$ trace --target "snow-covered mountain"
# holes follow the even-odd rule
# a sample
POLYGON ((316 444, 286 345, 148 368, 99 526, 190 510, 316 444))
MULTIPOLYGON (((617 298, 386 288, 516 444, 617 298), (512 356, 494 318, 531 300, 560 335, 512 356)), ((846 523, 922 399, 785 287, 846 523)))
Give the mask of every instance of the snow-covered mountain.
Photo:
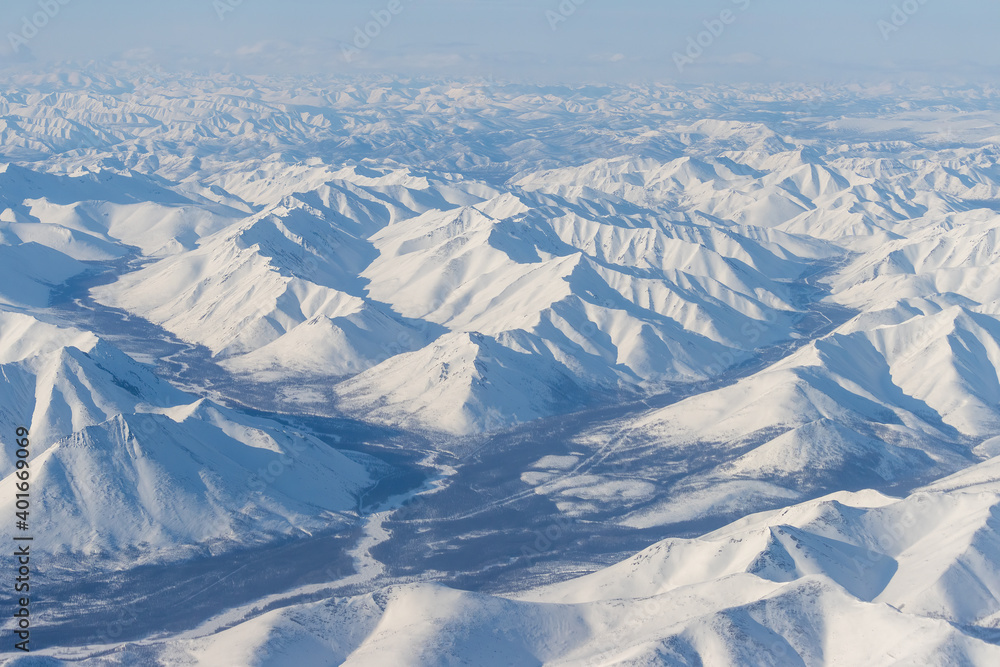
MULTIPOLYGON (((309 434, 286 431, 275 422, 249 417, 182 392, 93 333, 46 323, 26 314, 0 311, 0 424, 7 434, 22 426, 30 429, 34 528, 38 532, 32 547, 60 559, 88 557, 91 569, 190 556, 202 552, 219 552, 298 534, 338 529, 352 523, 359 497, 385 465, 368 456, 346 456, 309 434)), ((6 447, 1 455, 3 507, 14 513, 16 500, 15 450, 6 447)))
POLYGON ((407 665, 471 662, 477 664, 701 664, 726 665, 849 664, 989 664, 1000 658, 993 636, 1000 589, 999 533, 995 515, 1000 499, 993 460, 900 500, 871 491, 835 494, 785 509, 752 515, 696 539, 665 539, 627 560, 586 576, 508 596, 493 596, 429 584, 398 585, 359 597, 335 598, 275 610, 205 638, 154 642, 125 649, 124 658, 206 665, 228 660, 264 665, 325 664, 370 665, 385 660, 407 665))
MULTIPOLYGON (((53 591, 47 657, 85 664, 994 664, 998 656, 1000 420, 1000 244, 1000 118, 994 89, 609 86, 543 87, 497 83, 217 77, 95 70, 76 74, 10 75, 0 88, 0 419, 4 442, 20 425, 31 429, 34 546, 57 566, 39 582, 53 591)), ((12 448, 0 453, 0 508, 15 508, 12 448)))

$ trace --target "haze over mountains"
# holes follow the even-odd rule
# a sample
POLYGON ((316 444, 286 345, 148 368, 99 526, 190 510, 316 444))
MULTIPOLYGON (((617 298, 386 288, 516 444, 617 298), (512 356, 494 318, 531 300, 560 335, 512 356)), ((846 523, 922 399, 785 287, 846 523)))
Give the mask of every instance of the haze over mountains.
MULTIPOLYGON (((993 515, 1000 496, 1000 294, 997 281, 1000 184, 997 96, 993 89, 826 90, 802 88, 540 87, 461 82, 218 78, 95 72, 12 79, 0 96, 0 428, 31 426, 36 548, 49 561, 48 655, 89 664, 437 664, 451 659, 494 664, 993 664, 998 655, 1000 538, 993 515)), ((14 511, 10 448, 1 457, 0 505, 14 511)))

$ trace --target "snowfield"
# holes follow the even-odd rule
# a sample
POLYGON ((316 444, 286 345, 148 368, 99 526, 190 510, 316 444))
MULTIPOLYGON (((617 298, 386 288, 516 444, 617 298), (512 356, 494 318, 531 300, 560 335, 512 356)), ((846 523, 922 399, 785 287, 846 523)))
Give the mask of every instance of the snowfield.
POLYGON ((995 665, 1000 660, 1000 98, 994 88, 875 88, 606 86, 544 87, 495 83, 182 76, 93 69, 76 75, 11 75, 0 87, 0 507, 15 513, 15 461, 9 441, 18 426, 31 430, 32 548, 38 563, 36 641, 47 665, 995 665))

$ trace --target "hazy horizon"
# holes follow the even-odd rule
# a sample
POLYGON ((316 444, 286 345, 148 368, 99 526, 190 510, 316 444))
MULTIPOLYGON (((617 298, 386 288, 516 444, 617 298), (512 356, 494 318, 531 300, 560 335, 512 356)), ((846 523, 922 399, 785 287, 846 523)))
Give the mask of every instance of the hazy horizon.
POLYGON ((947 3, 925 0, 825 3, 784 0, 719 0, 709 3, 639 0, 613 4, 598 0, 528 1, 390 0, 276 3, 265 0, 181 0, 141 5, 113 0, 11 0, 0 12, 3 33, 0 62, 38 68, 62 61, 126 61, 134 65, 193 68, 251 74, 326 73, 345 74, 380 73, 398 76, 483 76, 514 80, 576 83, 649 80, 687 82, 854 81, 919 80, 927 83, 994 80, 1000 64, 1000 51, 993 46, 991 31, 1000 17, 1000 4, 981 0, 947 3))

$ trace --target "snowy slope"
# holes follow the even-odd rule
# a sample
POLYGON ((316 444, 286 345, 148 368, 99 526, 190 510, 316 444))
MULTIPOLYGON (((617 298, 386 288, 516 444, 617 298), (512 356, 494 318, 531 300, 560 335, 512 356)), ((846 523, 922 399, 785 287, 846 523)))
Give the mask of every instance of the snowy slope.
POLYGON ((169 258, 125 277, 119 285, 97 291, 97 297, 129 309, 224 356, 256 353, 233 362, 235 368, 286 367, 290 370, 312 370, 333 376, 354 374, 373 364, 381 355, 381 350, 405 335, 420 340, 425 335, 383 306, 366 299, 359 273, 374 252, 364 241, 325 219, 323 213, 297 200, 290 199, 206 240, 197 250, 169 258), (322 345, 327 352, 318 354, 312 344, 322 345), (287 334, 290 340, 274 344, 287 334), (317 336, 317 324, 325 335, 317 336))
POLYGON ((565 368, 554 362, 541 362, 522 352, 515 351, 482 334, 450 333, 442 336, 425 349, 396 356, 338 386, 338 396, 344 409, 371 415, 375 419, 416 429, 432 424, 436 429, 456 434, 494 430, 513 422, 524 422, 572 408, 586 398, 565 368))
MULTIPOLYGON (((22 426, 31 433, 34 528, 38 530, 35 548, 60 556, 91 556, 93 562, 148 561, 197 553, 197 549, 222 550, 279 537, 332 529, 349 523, 357 504, 357 495, 372 483, 366 463, 348 458, 312 436, 284 430, 275 423, 247 417, 179 391, 111 345, 88 332, 45 323, 27 315, 0 311, 0 423, 7 434, 22 426)), ((10 511, 14 511, 14 449, 3 449, 2 481, 10 511)))
POLYGON ((996 484, 978 491, 925 491, 901 500, 871 492, 838 494, 782 510, 752 516, 696 539, 670 539, 656 544, 628 560, 586 576, 509 597, 495 597, 424 584, 399 586, 358 598, 339 598, 273 611, 208 638, 149 644, 143 654, 162 663, 193 660, 194 664, 218 664, 218 660, 273 665, 305 660, 315 663, 426 665, 465 660, 481 664, 768 664, 986 664, 1000 658, 1000 648, 985 640, 998 612, 1000 573, 996 560, 1000 545, 994 513, 1000 499, 996 484))
MULTIPOLYGON (((88 332, 42 322, 28 315, 0 311, 0 332, 5 343, 0 351, 0 390, 4 398, 0 407, 0 419, 8 432, 20 426, 31 428, 36 453, 41 453, 56 441, 81 429, 101 423, 114 416, 157 407, 166 407, 189 401, 190 397, 177 390, 113 346, 88 332)), ((7 477, 12 471, 13 452, 4 450, 2 474, 7 477)))
POLYGON ((636 480, 620 471, 621 465, 639 466, 642 481, 670 490, 653 495, 647 492, 615 500, 625 524, 647 526, 695 519, 707 512, 744 512, 774 505, 818 489, 878 487, 927 479, 974 464, 982 453, 974 447, 1000 430, 1000 398, 996 385, 1000 328, 994 314, 924 304, 925 312, 907 308, 859 317, 766 369, 725 387, 585 431, 574 444, 586 455, 579 464, 553 475, 525 473, 520 477, 538 493, 555 499, 569 515, 586 516, 604 509, 593 504, 595 498, 612 501, 614 485, 636 480), (595 494, 603 483, 611 495, 595 494))
POLYGON ((85 266, 72 258, 47 246, 32 241, 23 243, 19 238, 0 232, 0 293, 0 306, 31 307, 43 308, 48 305, 54 288, 71 278, 85 271, 85 266))
MULTIPOLYGON (((119 414, 100 424, 83 428, 53 444, 32 460, 33 484, 39 490, 34 499, 35 548, 58 556, 91 557, 93 566, 108 561, 150 562, 260 544, 280 536, 301 535, 345 526, 356 506, 356 495, 371 483, 365 467, 311 437, 281 432, 272 424, 242 418, 210 404, 196 403, 160 413, 119 414)), ((9 474, 0 484, 7 493, 7 509, 13 511, 15 477, 9 474)))

